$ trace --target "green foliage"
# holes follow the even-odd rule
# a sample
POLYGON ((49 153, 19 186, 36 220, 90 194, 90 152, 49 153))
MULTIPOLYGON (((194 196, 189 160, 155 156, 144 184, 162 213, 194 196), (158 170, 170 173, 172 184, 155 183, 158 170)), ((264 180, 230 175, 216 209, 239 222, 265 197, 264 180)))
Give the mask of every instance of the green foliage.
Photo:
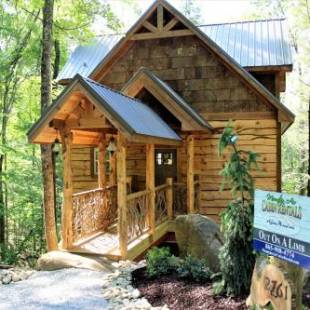
POLYGON ((176 260, 174 260, 169 248, 165 247, 157 248, 159 247, 153 247, 153 248, 149 250, 146 257, 147 267, 147 272, 150 277, 157 277, 168 274, 173 271, 175 267, 173 263, 176 260))
POLYGON ((235 198, 240 192, 244 200, 243 192, 248 192, 252 198, 253 197, 254 191, 253 179, 250 173, 250 171, 254 166, 257 170, 258 168, 256 161, 258 156, 255 152, 241 150, 237 150, 234 140, 237 140, 237 136, 234 135, 233 128, 229 122, 220 138, 218 150, 219 150, 219 156, 222 156, 224 151, 229 147, 231 147, 233 151, 231 154, 230 160, 226 162, 224 168, 221 172, 222 178, 223 176, 222 189, 228 184, 232 190, 232 193, 235 198))
POLYGON ((146 257, 147 269, 147 273, 149 277, 158 277, 170 274, 175 273, 182 279, 186 279, 190 281, 201 282, 205 281, 210 280, 212 274, 206 263, 191 256, 187 256, 185 259, 181 259, 172 255, 169 248, 165 247, 157 248, 159 247, 154 247, 149 250, 146 257))
MULTIPOLYGON (((42 0, 35 0, 29 1, 19 0, 17 1, 0 1, 1 28, 0 36, 0 157, 3 163, 0 172, 0 190, 3 194, 4 201, 0 203, 0 220, 5 219, 5 241, 0 246, 0 260, 12 264, 20 264, 33 265, 36 258, 45 251, 44 224, 42 202, 43 191, 42 186, 40 148, 27 142, 26 133, 34 122, 40 117, 40 75, 42 20, 42 0)), ((113 12, 111 4, 97 0, 67 0, 69 1, 55 1, 53 37, 60 44, 60 65, 63 65, 73 47, 82 42, 87 42, 95 36, 93 26, 99 17, 104 21, 105 31, 109 29, 119 32, 123 25, 113 12)), ((59 155, 56 161, 57 174, 56 179, 57 204, 56 208, 58 231, 60 224, 60 215, 62 200, 62 164, 59 155)), ((53 91, 55 97, 59 93, 60 87, 53 91)))
POLYGON ((223 177, 224 184, 228 183, 231 187, 235 199, 229 203, 227 207, 221 214, 221 227, 224 237, 224 244, 220 250, 220 268, 222 278, 213 286, 216 293, 225 293, 229 295, 242 295, 248 293, 250 287, 251 277, 255 261, 255 257, 252 248, 253 202, 254 185, 252 177, 250 173, 250 169, 257 166, 256 162, 257 154, 237 149, 236 143, 237 137, 234 133, 233 128, 230 123, 224 130, 219 142, 219 155, 221 156, 227 148, 231 151, 230 157, 224 167, 221 173, 223 177))
POLYGON ((189 255, 181 262, 179 267, 177 269, 178 276, 181 278, 189 279, 189 280, 197 282, 204 282, 208 280, 210 280, 211 274, 212 274, 206 263, 201 260, 199 260, 189 255))

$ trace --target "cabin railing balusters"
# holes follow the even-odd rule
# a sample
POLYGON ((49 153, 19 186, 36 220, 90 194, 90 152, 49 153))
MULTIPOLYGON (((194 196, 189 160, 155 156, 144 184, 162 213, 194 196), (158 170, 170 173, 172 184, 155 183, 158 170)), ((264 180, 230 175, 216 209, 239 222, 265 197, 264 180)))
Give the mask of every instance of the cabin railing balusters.
POLYGON ((104 188, 100 188, 73 194, 72 200, 73 210, 73 220, 72 224, 73 238, 73 243, 83 238, 87 237, 100 231, 104 231, 116 218, 117 214, 116 187, 104 188))

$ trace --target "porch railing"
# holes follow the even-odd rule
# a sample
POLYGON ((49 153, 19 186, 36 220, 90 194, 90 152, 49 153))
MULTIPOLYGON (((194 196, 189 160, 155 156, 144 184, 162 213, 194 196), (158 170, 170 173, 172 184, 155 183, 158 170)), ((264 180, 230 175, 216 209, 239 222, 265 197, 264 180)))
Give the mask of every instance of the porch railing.
POLYGON ((167 184, 162 184, 164 185, 157 186, 155 189, 155 225, 158 225, 164 222, 164 221, 168 219, 168 215, 167 196, 167 190, 170 186, 167 184))
POLYGON ((139 237, 146 232, 149 228, 147 216, 148 216, 148 208, 149 196, 150 192, 146 190, 135 193, 127 195, 127 219, 128 229, 127 227, 128 235, 128 242, 132 241, 139 237))
POLYGON ((117 196, 116 187, 108 187, 104 189, 99 188, 74 194, 72 199, 73 209, 73 220, 72 224, 73 238, 73 242, 74 242, 100 231, 104 231, 117 217, 117 196))

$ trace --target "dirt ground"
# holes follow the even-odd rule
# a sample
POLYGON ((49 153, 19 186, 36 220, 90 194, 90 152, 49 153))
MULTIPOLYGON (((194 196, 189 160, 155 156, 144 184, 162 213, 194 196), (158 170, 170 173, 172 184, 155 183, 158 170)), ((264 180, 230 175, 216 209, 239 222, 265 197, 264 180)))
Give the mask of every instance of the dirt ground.
POLYGON ((146 276, 144 268, 136 270, 133 274, 133 285, 140 290, 141 294, 154 306, 161 306, 165 304, 172 310, 197 310, 201 309, 218 310, 224 309, 239 310, 248 309, 245 305, 245 299, 237 299, 226 297, 214 296, 212 293, 212 283, 201 284, 186 282, 178 279, 173 275, 165 276, 159 279, 150 279, 146 276))

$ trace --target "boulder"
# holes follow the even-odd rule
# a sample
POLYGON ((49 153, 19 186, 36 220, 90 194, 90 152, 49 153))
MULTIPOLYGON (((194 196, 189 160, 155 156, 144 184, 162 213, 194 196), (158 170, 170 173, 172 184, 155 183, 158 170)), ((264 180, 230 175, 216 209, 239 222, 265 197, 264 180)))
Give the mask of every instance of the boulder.
POLYGON ((223 238, 218 225, 210 218, 197 214, 190 214, 188 215, 181 215, 176 218, 175 223, 175 234, 181 257, 188 255, 190 255, 196 258, 206 260, 210 268, 214 272, 219 271, 220 266, 218 257, 220 248, 223 244, 223 238))
POLYGON ((61 251, 52 251, 42 255, 38 260, 37 265, 39 270, 44 270, 48 271, 61 269, 66 268, 80 268, 93 270, 98 271, 107 271, 109 272, 113 270, 113 268, 110 263, 106 260, 102 259, 92 258, 84 256, 61 251))

